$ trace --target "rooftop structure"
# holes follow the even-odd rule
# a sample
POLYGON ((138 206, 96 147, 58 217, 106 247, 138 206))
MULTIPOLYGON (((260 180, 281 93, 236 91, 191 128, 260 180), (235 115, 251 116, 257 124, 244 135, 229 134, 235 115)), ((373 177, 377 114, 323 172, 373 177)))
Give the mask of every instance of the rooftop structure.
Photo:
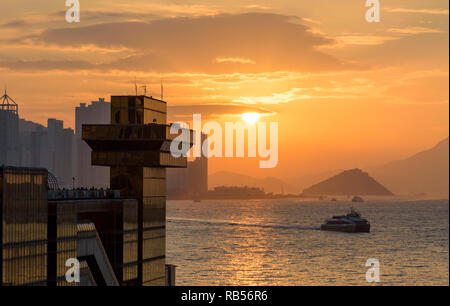
POLYGON ((16 115, 18 115, 18 105, 11 97, 7 95, 6 88, 4 94, 4 95, 0 97, 0 110, 10 112, 16 115))

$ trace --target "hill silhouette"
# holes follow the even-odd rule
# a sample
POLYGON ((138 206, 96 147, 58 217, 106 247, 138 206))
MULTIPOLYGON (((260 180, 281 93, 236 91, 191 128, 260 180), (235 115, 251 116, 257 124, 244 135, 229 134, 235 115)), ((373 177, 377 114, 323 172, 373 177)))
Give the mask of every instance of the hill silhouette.
POLYGON ((384 195, 394 195, 390 191, 366 173, 359 169, 353 169, 351 170, 346 170, 328 179, 311 186, 303 191, 303 195, 384 195))
POLYGON ((374 177, 397 194, 417 194, 424 193, 430 195, 449 196, 449 137, 437 143, 432 149, 420 152, 406 159, 392 162, 382 166, 372 169, 371 172, 374 177))

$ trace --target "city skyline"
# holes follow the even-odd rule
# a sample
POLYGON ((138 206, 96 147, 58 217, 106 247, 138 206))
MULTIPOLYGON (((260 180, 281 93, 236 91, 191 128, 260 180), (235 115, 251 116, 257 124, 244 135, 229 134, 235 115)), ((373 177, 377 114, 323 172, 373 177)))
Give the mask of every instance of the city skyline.
POLYGON ((0 135, 0 145, 2 149, 0 153, 0 165, 23 167, 31 167, 46 168, 56 176, 62 187, 74 186, 73 178, 78 164, 72 159, 76 156, 75 139, 74 130, 70 128, 64 127, 64 121, 53 118, 48 118, 46 126, 25 119, 20 117, 19 104, 12 99, 5 89, 5 92, 0 103, 0 128, 2 131, 0 135))
MULTIPOLYGON (((28 167, 47 168, 57 181, 61 188, 110 188, 110 176, 109 169, 91 165, 91 149, 82 139, 82 124, 108 124, 111 119, 110 111, 111 103, 103 98, 93 101, 89 104, 81 103, 75 109, 76 129, 64 128, 64 121, 48 117, 46 126, 20 118, 19 110, 19 105, 5 92, 3 105, 0 103, 2 108, 0 121, 3 134, 0 138, 0 143, 3 149, 0 156, 0 165, 28 167), (14 107, 15 112, 2 111, 14 107)), ((194 195, 199 196, 207 192, 208 184, 207 157, 202 157, 188 162, 188 168, 185 172, 180 169, 175 169, 168 172, 169 177, 168 192, 175 192, 178 196, 194 195), (196 185, 196 181, 202 182, 196 185)), ((206 135, 202 135, 202 144, 206 139, 206 135)))

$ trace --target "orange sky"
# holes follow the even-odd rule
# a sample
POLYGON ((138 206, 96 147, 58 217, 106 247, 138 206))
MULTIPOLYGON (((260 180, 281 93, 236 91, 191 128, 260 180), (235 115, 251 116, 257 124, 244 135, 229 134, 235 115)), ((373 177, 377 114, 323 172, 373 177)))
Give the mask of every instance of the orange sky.
POLYGON ((210 171, 227 170, 259 176, 291 177, 337 169, 372 166, 407 156, 431 146, 448 135, 449 124, 448 55, 448 1, 399 0, 381 1, 381 23, 366 23, 364 16, 367 9, 364 0, 314 1, 286 0, 249 1, 245 0, 171 1, 126 0, 81 1, 81 23, 67 24, 64 17, 64 0, 42 0, 38 6, 34 0, 1 0, 0 5, 0 84, 7 84, 9 94, 20 104, 20 117, 42 123, 49 117, 64 119, 66 126, 73 127, 75 105, 115 94, 132 94, 134 78, 141 84, 147 84, 150 93, 159 98, 159 82, 163 77, 165 86, 164 96, 170 106, 169 115, 171 120, 188 120, 195 113, 201 113, 204 119, 225 120, 240 120, 239 114, 246 112, 261 112, 263 120, 279 122, 279 163, 275 169, 263 170, 258 169, 258 158, 210 160, 210 171))

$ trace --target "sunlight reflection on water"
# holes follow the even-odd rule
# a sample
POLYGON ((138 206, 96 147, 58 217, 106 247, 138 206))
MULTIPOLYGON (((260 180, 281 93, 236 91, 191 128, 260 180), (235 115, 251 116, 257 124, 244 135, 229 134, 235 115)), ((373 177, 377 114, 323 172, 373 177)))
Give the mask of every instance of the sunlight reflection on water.
POLYGON ((167 263, 177 265, 177 285, 367 285, 365 278, 365 263, 368 258, 377 258, 380 262, 381 285, 448 285, 449 269, 449 200, 401 202, 387 202, 377 201, 361 203, 284 200, 216 201, 167 201, 167 263), (347 211, 350 206, 357 208, 371 223, 371 233, 352 234, 320 231, 320 225, 324 219, 347 211))

